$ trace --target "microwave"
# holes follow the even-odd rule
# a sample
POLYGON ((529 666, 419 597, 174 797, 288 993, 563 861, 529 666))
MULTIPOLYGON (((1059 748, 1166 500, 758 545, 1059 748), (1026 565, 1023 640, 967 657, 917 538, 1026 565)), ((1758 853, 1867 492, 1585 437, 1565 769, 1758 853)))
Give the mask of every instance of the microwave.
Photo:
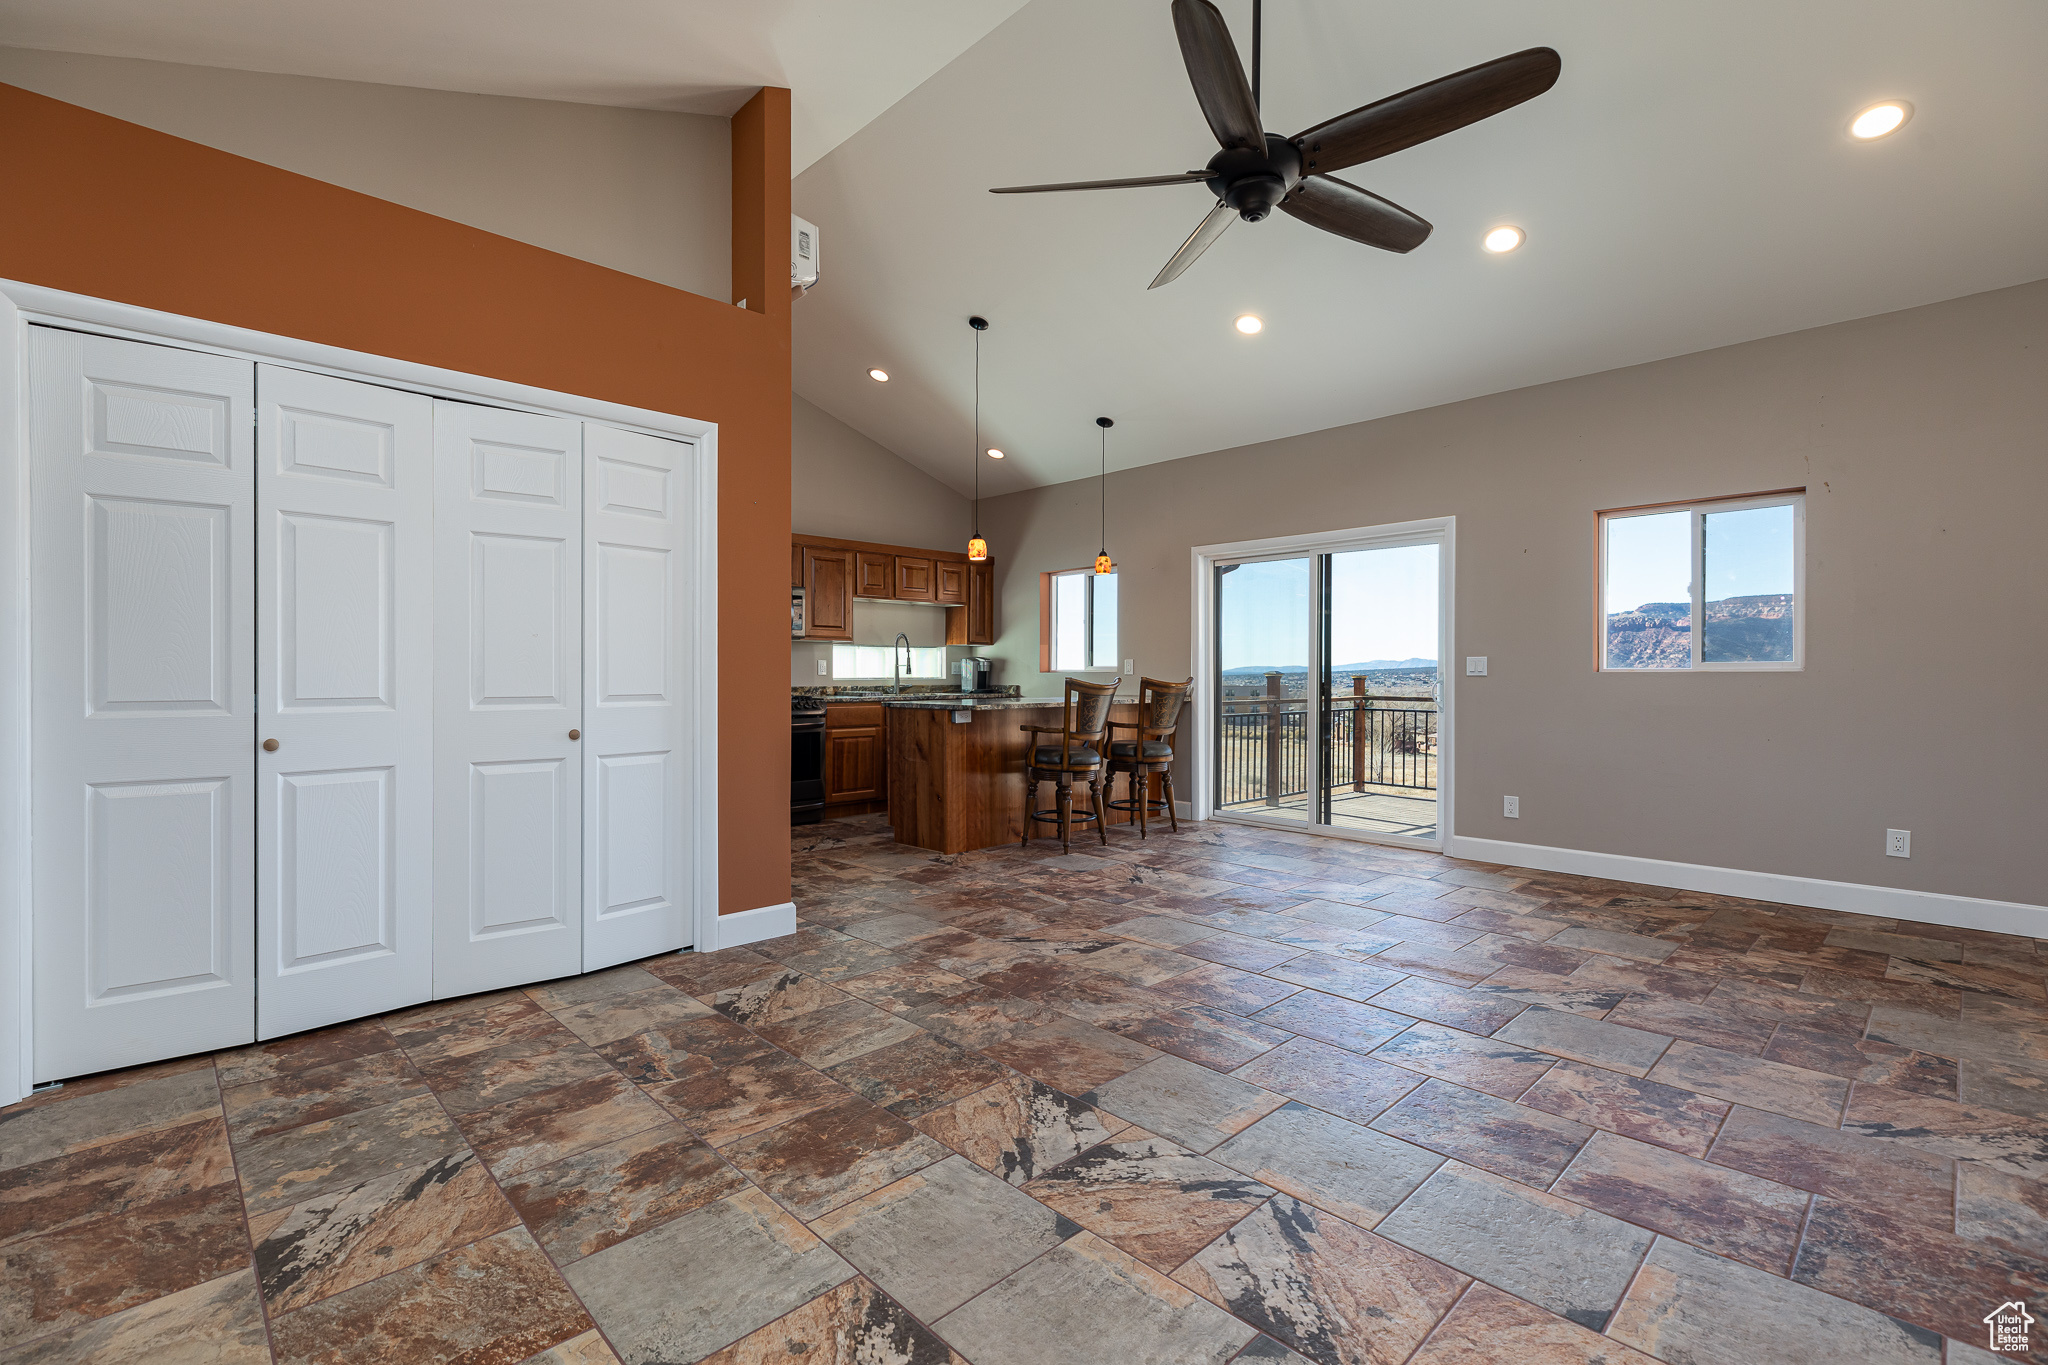
POLYGON ((802 587, 791 587, 791 625, 793 638, 803 638, 806 633, 806 607, 807 590, 802 587))

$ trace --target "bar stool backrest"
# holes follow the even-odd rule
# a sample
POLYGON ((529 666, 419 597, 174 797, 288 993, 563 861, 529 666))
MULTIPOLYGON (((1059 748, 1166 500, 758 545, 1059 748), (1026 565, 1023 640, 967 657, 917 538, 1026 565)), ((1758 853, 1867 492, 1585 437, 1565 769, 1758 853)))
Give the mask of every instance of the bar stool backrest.
POLYGON ((1140 742, 1171 737, 1177 728, 1178 719, 1190 694, 1192 682, 1191 676, 1185 683, 1177 684, 1151 678, 1142 678, 1140 686, 1140 742))
POLYGON ((1094 748, 1100 753, 1116 683, 1099 684, 1068 678, 1065 683, 1063 731, 1061 758, 1064 766, 1075 748, 1094 748))

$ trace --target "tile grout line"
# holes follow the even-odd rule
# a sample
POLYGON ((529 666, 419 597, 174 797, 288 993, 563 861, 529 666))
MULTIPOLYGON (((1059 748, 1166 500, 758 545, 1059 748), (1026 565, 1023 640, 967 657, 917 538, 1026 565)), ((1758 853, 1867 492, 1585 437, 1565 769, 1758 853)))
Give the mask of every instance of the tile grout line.
MULTIPOLYGON (((509 1210, 513 1212, 516 1226, 522 1230, 532 1242, 535 1248, 548 1263, 564 1290, 591 1324, 593 1329, 598 1331, 600 1338, 619 1360, 623 1360, 604 1331, 563 1272, 562 1268, 539 1238, 527 1224, 524 1216, 505 1192, 497 1174, 469 1140, 453 1113, 449 1111, 439 1092, 430 1086, 430 1091, 436 1100, 437 1106, 454 1129, 466 1149, 481 1169, 509 1210)), ((444 1248, 433 1256, 417 1263, 416 1266, 423 1266, 441 1258, 453 1251, 460 1250, 476 1245, 509 1229, 502 1229, 497 1232, 478 1237, 457 1246, 444 1248)), ((579 1333, 575 1333, 542 1349, 545 1351, 551 1350, 565 1341, 573 1340, 579 1333)), ((416 1267, 405 1267, 386 1274, 397 1274, 416 1267)), ((552 1019, 556 1018, 552 1012, 540 1007, 552 1019)), ((406 1050, 409 1062, 411 1059, 410 1051, 406 1050)), ((364 1283, 375 1283, 374 1279, 364 1283)), ((381 1279, 386 1276, 380 1276, 375 1279, 381 1279)), ((605 1059, 608 1065, 610 1059, 605 1059)))
POLYGON ((269 1302, 262 1283, 263 1278, 249 1213, 247 1192, 239 1171, 239 1156, 232 1128, 228 1122, 225 1101, 225 1087, 221 1082, 219 1066, 216 1061, 211 1067, 215 1080, 217 1097, 221 1107, 222 1136, 230 1155, 231 1173, 236 1186, 237 1199, 242 1211, 242 1224, 249 1251, 249 1261, 254 1289, 264 1330, 265 1345, 274 1365, 281 1360, 274 1337, 269 1302))

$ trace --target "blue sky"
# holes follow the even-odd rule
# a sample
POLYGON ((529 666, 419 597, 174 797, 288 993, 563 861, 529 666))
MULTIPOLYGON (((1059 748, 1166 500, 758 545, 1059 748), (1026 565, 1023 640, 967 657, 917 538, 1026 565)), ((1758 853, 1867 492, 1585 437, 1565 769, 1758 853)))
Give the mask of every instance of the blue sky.
MULTIPOLYGON (((1341 553, 1332 558, 1332 663, 1345 664, 1375 659, 1436 658, 1438 645, 1437 545, 1425 545, 1341 553)), ((1309 597, 1311 560, 1306 557, 1242 565, 1221 577, 1222 626, 1220 648, 1223 669, 1256 665, 1306 666, 1309 655, 1309 597)))
MULTIPOLYGON (((1707 513, 1705 520, 1705 600, 1793 591, 1793 507, 1786 505, 1707 513)), ((1628 611, 1650 602, 1686 602, 1690 597, 1689 510, 1609 519, 1608 521, 1606 612, 1628 611)))

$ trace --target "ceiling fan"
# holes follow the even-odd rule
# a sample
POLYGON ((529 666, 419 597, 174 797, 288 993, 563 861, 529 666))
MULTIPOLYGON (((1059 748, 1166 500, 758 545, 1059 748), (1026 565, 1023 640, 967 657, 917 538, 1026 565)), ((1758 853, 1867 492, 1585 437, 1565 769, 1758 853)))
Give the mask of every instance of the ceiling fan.
POLYGON ((1405 253, 1422 244, 1433 225, 1407 209, 1329 174, 1407 148, 1491 116, 1548 91, 1558 78, 1562 63, 1557 52, 1544 46, 1502 57, 1363 106, 1288 138, 1264 132, 1260 119, 1258 83, 1262 0, 1254 0, 1253 74, 1249 83, 1223 16, 1211 0, 1172 0, 1172 13, 1183 57, 1198 102, 1222 149, 1202 169, 1161 176, 996 188, 997 195, 1204 183, 1219 201, 1148 286, 1155 289, 1176 279, 1225 231, 1234 217, 1258 223, 1276 207, 1311 226, 1384 250, 1405 253))

